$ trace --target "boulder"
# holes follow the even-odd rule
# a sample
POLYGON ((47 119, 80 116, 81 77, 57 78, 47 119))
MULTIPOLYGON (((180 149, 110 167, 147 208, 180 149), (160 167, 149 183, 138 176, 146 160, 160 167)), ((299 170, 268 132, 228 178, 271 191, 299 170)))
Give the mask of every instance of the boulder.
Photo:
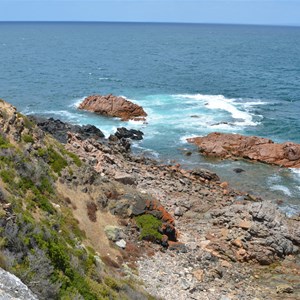
POLYGON ((117 246, 123 249, 127 248, 126 247, 126 241, 123 239, 122 239, 116 242, 116 244, 117 246))
POLYGON ((114 175, 115 180, 124 184, 129 185, 134 185, 136 182, 136 178, 133 176, 129 174, 121 172, 117 171, 119 172, 116 172, 115 177, 114 175))
POLYGON ((121 240, 120 239, 122 235, 122 230, 121 228, 117 226, 107 225, 106 227, 105 225, 104 231, 108 239, 115 242, 119 240, 121 240))
POLYGON ((26 285, 22 283, 20 279, 14 275, 0 268, 0 299, 11 300, 17 299, 22 300, 38 300, 38 299, 29 289, 26 285))
POLYGON ((282 144, 275 143, 269 139, 253 136, 244 136, 237 134, 228 134, 215 132, 206 136, 187 139, 188 142, 196 144, 199 148, 200 152, 205 155, 223 158, 235 158, 246 159, 287 167, 300 168, 300 144, 296 144, 291 142, 287 142, 282 144))
POLYGON ((142 140, 143 138, 144 133, 142 131, 133 129, 127 129, 124 127, 120 127, 122 128, 117 128, 117 130, 115 134, 114 135, 119 138, 117 139, 128 138, 134 140, 142 140))
POLYGON ((93 95, 85 98, 78 108, 83 110, 87 110, 101 115, 122 118, 120 119, 124 121, 133 120, 145 120, 147 114, 142 107, 129 101, 122 97, 118 97, 110 94, 105 96, 101 95, 93 95))
POLYGON ((191 173, 193 175, 196 177, 200 177, 204 179, 206 179, 210 181, 219 181, 220 179, 218 175, 217 174, 206 169, 200 168, 196 168, 192 170, 191 173))

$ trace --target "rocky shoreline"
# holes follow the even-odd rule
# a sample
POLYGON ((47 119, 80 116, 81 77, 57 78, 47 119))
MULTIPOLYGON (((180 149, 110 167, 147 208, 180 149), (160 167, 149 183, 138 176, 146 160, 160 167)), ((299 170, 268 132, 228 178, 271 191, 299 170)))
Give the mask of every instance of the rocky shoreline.
POLYGON ((244 136, 237 134, 229 134, 214 132, 202 137, 189 138, 187 141, 198 146, 200 152, 204 155, 228 159, 228 158, 239 159, 244 159, 266 163, 289 168, 300 168, 300 145, 295 143, 289 142, 278 144, 269 139, 253 136, 244 136))
MULTIPOLYGON (((99 200, 102 208, 119 217, 122 224, 119 229, 123 233, 115 241, 122 241, 122 257, 138 269, 138 278, 142 279, 148 292, 163 299, 283 299, 300 299, 300 270, 299 257, 300 233, 299 218, 288 218, 280 212, 274 204, 231 189, 226 182, 220 182, 216 174, 203 169, 185 170, 178 165, 162 165, 151 159, 132 155, 130 151, 130 140, 126 137, 116 134, 105 140, 99 131, 91 136, 74 129, 68 125, 62 126, 60 131, 50 130, 55 121, 51 120, 50 124, 38 125, 45 131, 57 135, 66 143, 65 148, 76 154, 106 181, 117 181, 138 192, 135 199, 122 195, 112 194, 109 200, 99 200), (160 244, 139 240, 136 225, 131 221, 133 216, 145 211, 149 214, 158 216, 166 223, 160 244)), ((91 193, 92 188, 87 183, 85 193, 91 193)), ((69 181, 67 173, 64 180, 69 181)))

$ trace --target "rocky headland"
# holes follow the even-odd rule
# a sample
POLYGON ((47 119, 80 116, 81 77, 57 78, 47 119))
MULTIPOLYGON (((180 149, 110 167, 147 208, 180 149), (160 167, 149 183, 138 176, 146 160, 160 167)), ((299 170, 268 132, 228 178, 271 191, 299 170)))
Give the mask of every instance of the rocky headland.
MULTIPOLYGON (((209 299, 213 300, 244 299, 300 299, 300 266, 299 257, 300 235, 299 217, 288 218, 272 203, 232 189, 214 173, 204 169, 185 170, 179 165, 166 165, 146 157, 133 155, 130 150, 131 141, 143 134, 121 128, 107 139, 102 136, 101 131, 79 128, 56 120, 36 121, 39 128, 25 117, 19 115, 12 106, 1 104, 1 155, 9 158, 14 150, 14 164, 1 160, 0 168, 2 196, 0 222, 5 229, 1 234, 1 238, 11 237, 13 224, 25 238, 21 239, 13 235, 18 251, 10 244, 1 248, 1 253, 9 263, 2 263, 6 268, 16 272, 40 299, 46 299, 46 293, 39 290, 48 283, 42 270, 36 271, 40 278, 40 285, 36 284, 37 279, 28 275, 21 260, 29 255, 24 249, 32 246, 39 256, 30 255, 30 269, 37 263, 42 250, 48 265, 53 261, 51 239, 55 238, 69 258, 63 257, 73 271, 73 263, 87 279, 86 289, 97 286, 97 291, 102 291, 98 299, 105 299, 103 288, 108 295, 106 299, 150 299, 145 290, 157 299, 209 299), (20 155, 20 148, 32 170, 30 177, 41 195, 47 197, 50 207, 40 200, 44 197, 32 198, 35 190, 31 185, 22 185, 22 190, 14 183, 10 183, 7 172, 14 171, 17 178, 27 177, 24 167, 17 167, 15 155, 20 155), (49 222, 49 227, 44 228, 50 248, 45 243, 40 250, 37 235, 30 234, 30 228, 21 222, 24 210, 35 219, 49 222), (53 190, 51 195, 40 188, 39 180, 46 176, 36 169, 40 164, 54 174, 49 179, 53 190), (75 252, 92 254, 94 261, 90 263, 88 273, 75 252), (65 210, 74 217, 76 223, 68 221, 69 227, 55 220, 61 219, 65 210), (56 236, 51 236, 53 230, 59 232, 66 240, 66 245, 56 236), (77 237, 77 226, 85 233, 84 238, 77 237), (52 149, 63 159, 57 166, 57 158, 52 149), (72 241, 75 250, 74 254, 67 245, 72 241), (11 205, 9 195, 14 195, 15 199, 11 205), (61 139, 63 144, 56 142, 52 137, 61 139), (54 130, 56 123, 61 130, 54 130), (74 234, 70 240, 67 234, 74 234), (20 268, 13 268, 17 262, 20 268), (18 201, 23 204, 15 207, 18 201), (136 282, 143 282, 139 287, 136 282), (130 286, 126 280, 133 282, 130 286)), ((60 272, 68 278, 79 296, 86 291, 74 283, 67 270, 63 268, 60 272)), ((56 267, 55 263, 49 270, 55 273, 56 267)), ((52 289, 60 290, 55 284, 52 289)), ((34 224, 39 229, 39 221, 34 224)))
POLYGON ((215 132, 203 137, 189 138, 188 142, 193 143, 199 147, 199 151, 204 155, 222 158, 248 159, 249 160, 272 164, 284 167, 296 168, 300 168, 300 145, 292 142, 286 142, 281 144, 275 143, 269 139, 253 136, 244 136, 237 134, 229 134, 215 132))
POLYGON ((147 114, 142 107, 129 101, 122 97, 118 97, 110 94, 108 95, 95 95, 89 96, 82 101, 78 107, 80 109, 87 110, 101 115, 113 117, 117 117, 124 121, 133 120, 140 121, 144 121, 147 114))
MULTIPOLYGON (((164 165, 148 158, 133 156, 119 139, 111 136, 109 140, 82 139, 77 133, 67 132, 68 138, 66 149, 75 153, 105 179, 115 180, 133 188, 144 196, 137 199, 134 209, 129 209, 128 197, 117 197, 101 204, 104 209, 108 209, 111 213, 126 218, 130 218, 139 212, 140 204, 143 212, 154 205, 147 206, 142 198, 154 201, 159 201, 166 212, 169 228, 163 231, 158 244, 149 244, 145 241, 140 245, 151 251, 146 255, 136 250, 135 264, 137 264, 140 276, 144 281, 149 292, 164 299, 240 299, 251 299, 264 297, 272 299, 281 298, 283 293, 294 296, 299 295, 299 283, 296 279, 300 271, 297 259, 300 242, 299 220, 286 218, 277 208, 274 203, 262 201, 261 199, 230 189, 225 182, 221 182, 216 174, 204 169, 184 170, 178 165, 164 165), (291 269, 287 271, 287 265, 293 265, 291 269)), ((137 245, 136 238, 124 230, 126 244, 124 251, 131 250, 137 245)), ((155 216, 156 212, 147 211, 155 216)))

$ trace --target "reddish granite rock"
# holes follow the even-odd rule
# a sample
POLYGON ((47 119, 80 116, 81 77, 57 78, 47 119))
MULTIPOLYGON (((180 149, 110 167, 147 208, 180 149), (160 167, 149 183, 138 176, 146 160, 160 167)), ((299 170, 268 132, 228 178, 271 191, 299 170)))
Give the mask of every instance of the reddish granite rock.
POLYGON ((278 144, 269 139, 252 136, 244 136, 237 134, 227 134, 214 132, 206 136, 187 139, 188 142, 196 144, 199 148, 200 152, 206 155, 224 158, 243 158, 286 167, 300 168, 300 145, 291 142, 287 142, 282 144, 278 144))
POLYGON ((124 121, 133 120, 145 120, 147 114, 142 107, 129 101, 122 97, 118 97, 110 94, 105 96, 99 95, 93 95, 86 98, 84 100, 78 107, 80 109, 91 111, 105 116, 118 117, 124 121))

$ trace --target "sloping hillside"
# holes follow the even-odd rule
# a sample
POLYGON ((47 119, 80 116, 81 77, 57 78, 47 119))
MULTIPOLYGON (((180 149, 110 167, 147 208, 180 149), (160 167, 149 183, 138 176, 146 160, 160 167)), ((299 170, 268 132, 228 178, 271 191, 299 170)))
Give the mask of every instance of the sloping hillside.
POLYGON ((116 190, 123 188, 121 184, 106 182, 97 173, 74 154, 65 150, 64 146, 43 132, 31 120, 17 112, 15 108, 4 101, 0 99, 0 222, 1 226, 0 237, 0 266, 19 277, 40 299, 150 299, 134 282, 134 275, 131 271, 121 277, 122 268, 129 269, 123 261, 118 260, 121 256, 120 251, 107 238, 104 231, 105 226, 118 224, 117 218, 107 212, 98 210, 97 205, 97 199, 112 189, 116 190), (86 193, 86 185, 95 187, 95 194, 86 193), (118 269, 112 267, 118 262, 118 269))

